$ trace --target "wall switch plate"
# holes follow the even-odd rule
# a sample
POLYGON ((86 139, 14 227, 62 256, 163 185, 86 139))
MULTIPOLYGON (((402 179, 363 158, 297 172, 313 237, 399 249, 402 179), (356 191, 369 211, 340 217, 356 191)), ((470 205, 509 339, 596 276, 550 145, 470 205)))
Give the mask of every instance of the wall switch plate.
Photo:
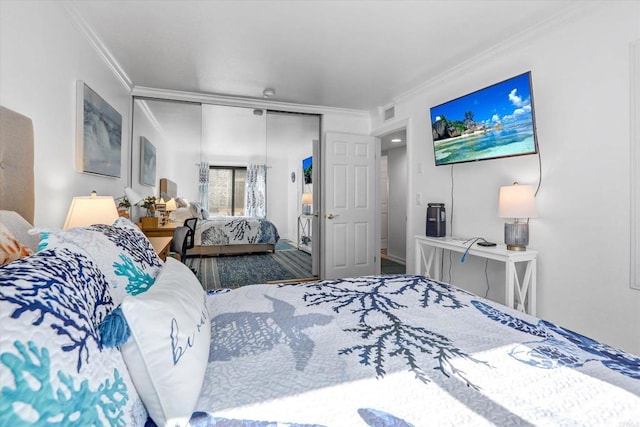
POLYGON ((423 164, 422 162, 418 162, 417 167, 417 172, 418 174, 422 174, 423 172, 423 164))

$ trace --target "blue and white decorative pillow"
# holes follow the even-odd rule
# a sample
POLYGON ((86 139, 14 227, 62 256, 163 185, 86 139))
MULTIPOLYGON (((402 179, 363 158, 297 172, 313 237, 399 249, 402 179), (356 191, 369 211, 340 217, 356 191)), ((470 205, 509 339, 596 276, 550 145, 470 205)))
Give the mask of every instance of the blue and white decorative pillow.
POLYGON ((81 250, 55 247, 0 267, 0 425, 143 425, 146 419, 146 411, 134 387, 121 355, 117 349, 102 346, 97 326, 114 307, 108 286, 104 276, 93 261, 81 250))
POLYGON ((94 225, 87 227, 73 228, 67 231, 57 230, 41 230, 41 240, 39 250, 55 247, 74 245, 85 250, 103 272, 110 286, 111 293, 116 306, 120 304, 126 295, 136 295, 144 292, 152 286, 163 264, 148 240, 138 227, 125 218, 119 218, 113 226, 103 225, 94 225))
POLYGON ((125 318, 130 334, 127 340, 121 346, 121 351, 134 383, 153 421, 159 426, 187 424, 198 401, 209 357, 211 325, 206 304, 206 295, 196 276, 182 263, 169 257, 155 284, 148 292, 135 296, 127 296, 121 306, 121 315, 125 318))

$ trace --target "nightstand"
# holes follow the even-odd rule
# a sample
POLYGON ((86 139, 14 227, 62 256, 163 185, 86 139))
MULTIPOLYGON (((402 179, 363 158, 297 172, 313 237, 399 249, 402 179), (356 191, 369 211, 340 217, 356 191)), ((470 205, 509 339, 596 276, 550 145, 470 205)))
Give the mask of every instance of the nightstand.
POLYGON ((169 254, 172 240, 172 237, 150 237, 148 238, 152 245, 155 251, 164 262, 169 254))

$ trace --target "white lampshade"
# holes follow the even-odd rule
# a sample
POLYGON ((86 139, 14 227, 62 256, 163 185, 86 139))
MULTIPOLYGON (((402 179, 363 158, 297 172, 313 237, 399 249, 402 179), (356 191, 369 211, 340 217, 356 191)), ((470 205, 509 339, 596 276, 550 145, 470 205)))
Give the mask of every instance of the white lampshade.
POLYGON ((78 197, 74 197, 71 203, 66 220, 63 227, 65 230, 76 227, 83 227, 95 224, 103 224, 112 225, 119 216, 113 196, 97 196, 94 191, 91 196, 78 197))
POLYGON ((134 206, 141 202, 144 198, 136 192, 130 187, 126 187, 125 190, 125 194, 131 205, 134 206))
POLYGON ((310 205, 314 202, 313 201, 312 193, 308 192, 302 194, 302 204, 305 205, 310 205))
POLYGON ((165 211, 169 212, 177 210, 177 207, 176 202, 174 198, 170 198, 166 203, 165 211))
POLYGON ((532 218, 538 216, 535 200, 533 187, 529 185, 521 185, 514 183, 513 185, 500 187, 499 194, 499 204, 498 209, 499 217, 504 218, 532 218))

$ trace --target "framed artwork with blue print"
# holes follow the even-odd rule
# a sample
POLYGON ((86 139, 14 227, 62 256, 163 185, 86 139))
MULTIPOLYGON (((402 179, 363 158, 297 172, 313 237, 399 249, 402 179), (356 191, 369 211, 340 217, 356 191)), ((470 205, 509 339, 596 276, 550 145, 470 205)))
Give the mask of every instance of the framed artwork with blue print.
POLYGON ((140 183, 144 185, 153 186, 155 185, 156 169, 156 148, 146 137, 142 136, 140 138, 140 183))
POLYGON ((76 138, 76 169, 81 172, 117 178, 121 177, 122 127, 122 116, 108 103, 86 84, 82 81, 77 81, 76 138))

